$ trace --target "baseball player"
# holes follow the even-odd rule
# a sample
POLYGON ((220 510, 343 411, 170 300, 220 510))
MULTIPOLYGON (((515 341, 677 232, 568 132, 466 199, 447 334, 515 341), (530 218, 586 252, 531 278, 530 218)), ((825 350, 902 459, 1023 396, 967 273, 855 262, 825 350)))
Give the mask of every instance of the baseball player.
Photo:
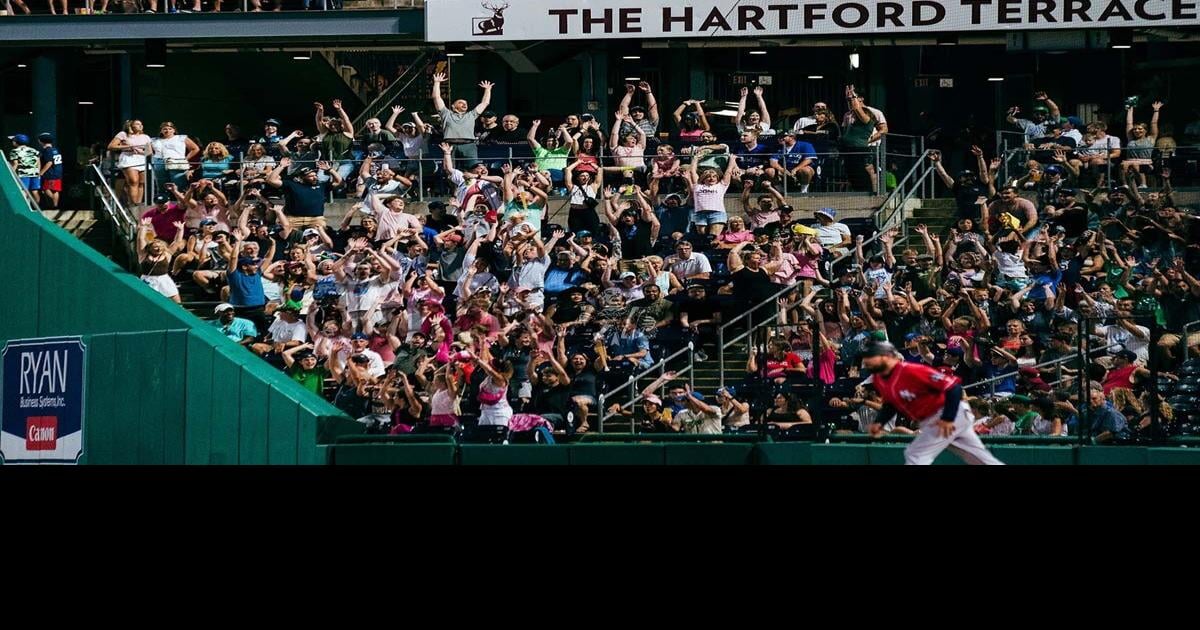
POLYGON ((884 403, 868 430, 874 438, 882 432, 882 427, 897 413, 902 413, 920 426, 920 432, 905 450, 905 465, 929 465, 947 447, 969 464, 1002 465, 987 449, 973 429, 975 419, 968 405, 962 401, 963 391, 958 378, 945 374, 923 364, 904 361, 892 344, 881 341, 870 343, 863 355, 863 367, 872 373, 871 382, 880 394, 884 403))

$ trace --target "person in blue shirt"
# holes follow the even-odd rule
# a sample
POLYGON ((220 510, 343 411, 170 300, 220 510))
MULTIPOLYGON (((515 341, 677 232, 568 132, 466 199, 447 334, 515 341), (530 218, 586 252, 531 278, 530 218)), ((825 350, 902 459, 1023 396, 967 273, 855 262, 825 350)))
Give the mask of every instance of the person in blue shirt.
POLYGON ((50 201, 48 209, 58 209, 61 192, 63 188, 63 174, 62 157, 58 149, 53 145, 54 139, 50 133, 42 133, 37 137, 42 146, 40 153, 41 167, 40 173, 41 183, 41 189, 44 197, 50 201))
POLYGON ((213 326, 217 328, 228 338, 244 346, 254 342, 258 335, 257 329, 253 322, 246 319, 236 317, 234 305, 227 303, 221 303, 215 309, 216 319, 211 322, 213 326))
POLYGON ((818 156, 812 144, 808 142, 797 140, 797 132, 788 130, 783 133, 780 151, 770 159, 770 167, 767 174, 773 179, 782 181, 782 177, 789 176, 799 183, 801 193, 806 193, 810 184, 816 173, 818 156))
POLYGON ((751 188, 765 175, 770 157, 770 152, 766 145, 762 144, 758 141, 758 132, 752 129, 746 129, 740 133, 741 145, 730 149, 731 153, 736 153, 742 172, 741 179, 745 188, 751 188))
MULTIPOLYGON (((1128 422, 1124 415, 1117 411, 1106 398, 1101 387, 1090 387, 1087 405, 1087 419, 1091 429, 1091 435, 1096 443, 1105 443, 1124 438, 1129 436, 1128 422)), ((1066 422, 1070 431, 1079 431, 1079 411, 1069 402, 1065 402, 1061 405, 1073 414, 1066 422)))

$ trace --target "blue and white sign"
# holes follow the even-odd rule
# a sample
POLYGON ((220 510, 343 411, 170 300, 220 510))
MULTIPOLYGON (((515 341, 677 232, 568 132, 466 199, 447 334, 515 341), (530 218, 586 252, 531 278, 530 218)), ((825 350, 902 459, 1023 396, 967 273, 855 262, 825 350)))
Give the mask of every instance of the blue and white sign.
POLYGON ((2 368, 2 405, 0 409, 0 456, 5 464, 34 463, 77 464, 83 449, 85 348, 79 336, 8 341, 3 351, 2 368))

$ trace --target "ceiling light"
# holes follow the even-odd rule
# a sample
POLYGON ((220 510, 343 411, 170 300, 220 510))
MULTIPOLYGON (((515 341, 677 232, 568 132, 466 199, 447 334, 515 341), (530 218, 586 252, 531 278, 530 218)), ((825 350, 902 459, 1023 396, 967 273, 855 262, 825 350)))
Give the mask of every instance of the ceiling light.
POLYGON ((28 66, 25 64, 17 64, 16 68, 25 68, 28 66))
POLYGON ((1004 77, 989 77, 987 80, 990 82, 1001 82, 1005 80, 1004 77))
POLYGON ((958 44, 958 36, 951 34, 946 34, 944 35, 937 35, 936 41, 937 45, 942 46, 952 46, 958 44))
POLYGON ((1133 41, 1133 34, 1131 30, 1126 29, 1122 30, 1114 30, 1109 32, 1109 40, 1110 44, 1113 49, 1131 49, 1133 41))
POLYGON ((293 60, 300 60, 307 61, 312 59, 311 53, 300 53, 292 56, 293 60))
POLYGON ((859 69, 860 65, 861 58, 859 53, 855 52, 849 55, 849 62, 852 69, 859 69))
POLYGON ((94 105, 94 102, 90 101, 78 101, 78 105, 84 106, 85 105, 94 105))
POLYGON ((807 79, 813 80, 824 79, 823 75, 811 75, 807 76, 807 79))
POLYGON ((752 50, 748 52, 751 55, 766 55, 768 51, 762 50, 752 50))
POLYGON ((622 59, 627 60, 640 60, 641 58, 640 56, 636 55, 630 55, 626 56, 623 56, 622 59))
POLYGON ((641 81, 640 77, 625 77, 624 80, 627 81, 641 81))

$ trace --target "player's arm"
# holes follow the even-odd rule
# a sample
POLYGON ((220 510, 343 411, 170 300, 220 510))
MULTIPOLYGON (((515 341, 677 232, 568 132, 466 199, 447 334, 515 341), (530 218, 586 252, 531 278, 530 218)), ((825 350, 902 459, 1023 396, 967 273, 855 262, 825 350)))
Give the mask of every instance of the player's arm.
POLYGON ((878 437, 883 431, 883 427, 894 418, 896 417, 898 410, 890 404, 884 403, 877 413, 873 422, 869 427, 869 432, 872 437, 878 437))

